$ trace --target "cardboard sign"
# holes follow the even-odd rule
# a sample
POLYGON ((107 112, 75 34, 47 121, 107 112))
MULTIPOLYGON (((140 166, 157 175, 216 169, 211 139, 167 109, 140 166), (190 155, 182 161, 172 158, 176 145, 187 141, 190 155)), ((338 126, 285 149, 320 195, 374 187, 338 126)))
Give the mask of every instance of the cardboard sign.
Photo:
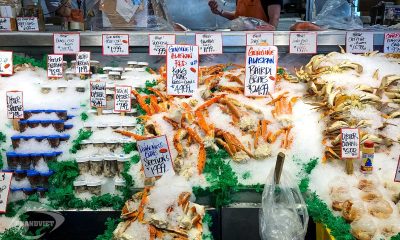
POLYGON ((385 33, 384 44, 384 53, 400 53, 400 32, 395 32, 391 33, 385 33))
POLYGON ((54 45, 54 53, 57 54, 75 54, 79 52, 80 50, 80 34, 78 33, 56 33, 53 35, 54 45))
POLYGON ((347 32, 346 37, 346 51, 350 53, 364 53, 373 51, 373 36, 374 34, 370 32, 347 32))
POLYGON ((223 52, 222 34, 220 33, 205 33, 203 34, 196 34, 196 45, 199 46, 199 54, 201 55, 218 54, 222 54, 223 52))
POLYGON ((47 64, 47 72, 48 78, 62 78, 63 76, 63 55, 50 54, 48 55, 47 64))
POLYGON ((290 37, 289 44, 290 44, 289 51, 290 53, 299 54, 315 54, 317 51, 317 33, 313 32, 292 32, 294 33, 290 33, 290 37))
POLYGON ((190 96, 197 90, 198 84, 199 60, 198 52, 199 52, 198 46, 190 45, 167 45, 167 94, 171 95, 190 96))
POLYGON ((127 34, 102 34, 102 39, 103 55, 121 56, 128 55, 129 55, 129 35, 127 34))
POLYGON ((27 32, 34 32, 39 31, 38 19, 35 17, 17 17, 17 23, 18 31, 27 32))
POLYGON ((119 112, 130 112, 131 110, 131 87, 129 86, 115 86, 114 111, 119 112))
POLYGON ((270 45, 274 45, 274 35, 273 33, 265 32, 258 32, 254 33, 247 33, 246 36, 246 44, 247 46, 251 46, 263 44, 270 45))
POLYGON ((173 171, 172 160, 167 139, 165 135, 151 138, 145 140, 137 141, 137 146, 141 161, 143 165, 144 169, 145 176, 148 178, 152 177, 161 176, 165 173, 169 171, 173 171))
POLYGON ((75 70, 77 74, 90 74, 90 59, 91 53, 89 52, 78 52, 78 53, 76 56, 76 65, 75 70))
POLYGON ((7 114, 8 119, 23 119, 24 117, 23 96, 23 92, 21 91, 7 91, 6 94, 7 114))
POLYGON ((9 18, 0 17, 0 31, 9 31, 13 30, 11 28, 11 19, 9 18))
POLYGON ((0 75, 12 75, 13 73, 13 52, 11 51, 0 51, 0 75))
POLYGON ((394 181, 396 182, 400 182, 400 155, 398 161, 398 162, 396 170, 395 178, 394 181))
POLYGON ((105 107, 106 105, 106 82, 96 81, 91 81, 90 84, 90 106, 93 107, 105 107))
POLYGON ((12 175, 13 175, 12 173, 0 172, 0 213, 5 213, 6 211, 8 197, 11 183, 12 175))
POLYGON ((245 96, 266 96, 270 93, 274 92, 275 81, 277 72, 278 54, 278 50, 276 46, 246 46, 246 63, 245 86, 245 96))
POLYGON ((344 159, 357 159, 361 156, 359 156, 360 152, 360 138, 359 129, 355 128, 342 128, 341 131, 341 158, 344 159))
POLYGON ((150 34, 149 37, 149 55, 165 56, 166 54, 166 49, 167 45, 174 44, 175 44, 175 39, 176 39, 175 35, 170 35, 172 34, 166 35, 156 35, 150 34))

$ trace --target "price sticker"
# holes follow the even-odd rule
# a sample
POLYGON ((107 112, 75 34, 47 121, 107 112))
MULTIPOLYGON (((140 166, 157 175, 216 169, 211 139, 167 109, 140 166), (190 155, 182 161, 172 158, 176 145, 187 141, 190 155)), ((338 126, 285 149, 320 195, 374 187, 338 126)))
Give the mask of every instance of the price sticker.
POLYGON ((342 128, 341 131, 341 158, 344 159, 358 159, 360 156, 360 138, 359 129, 355 128, 342 128))
POLYGON ((6 94, 7 114, 8 119, 23 119, 24 117, 23 96, 23 92, 21 91, 7 91, 6 94))
POLYGON ((350 53, 364 53, 373 51, 373 38, 374 34, 370 32, 347 32, 346 35, 346 51, 350 53))
POLYGON ((91 81, 90 84, 90 101, 91 107, 105 107, 106 105, 106 82, 98 81, 91 81))
POLYGON ((393 32, 391 33, 385 33, 384 46, 384 52, 387 53, 400 53, 400 32, 393 32))
POLYGON ((17 23, 18 31, 27 32, 35 32, 39 31, 39 29, 38 18, 34 17, 17 17, 17 23))
POLYGON ((167 45, 174 44, 175 44, 176 36, 174 35, 169 34, 165 35, 158 35, 150 34, 149 37, 149 55, 158 56, 165 56, 166 54, 166 49, 167 45))
POLYGON ((11 51, 0 51, 0 75, 9 76, 13 74, 13 52, 11 51))
POLYGON ((54 33, 53 37, 54 43, 54 53, 57 54, 75 54, 79 52, 80 50, 80 34, 78 33, 54 33))
POLYGON ((102 37, 103 55, 120 56, 124 56, 129 55, 129 35, 127 34, 103 34, 102 37))
POLYGON ((13 30, 11 28, 11 18, 0 17, 0 31, 9 31, 13 30))
POLYGON ((299 54, 315 54, 317 51, 317 33, 315 32, 291 32, 293 33, 290 33, 289 45, 290 43, 289 51, 290 53, 299 54))
POLYGON ((247 33, 246 36, 246 44, 247 46, 251 46, 263 44, 268 45, 274 45, 274 35, 273 33, 265 32, 257 32, 253 33, 247 33))
POLYGON ((0 213, 4 213, 6 212, 8 196, 9 194, 12 176, 13 175, 12 173, 4 172, 0 172, 0 213))
POLYGON ((48 78, 62 78, 63 76, 63 55, 53 54, 49 54, 47 60, 47 74, 48 78))
POLYGON ((131 110, 131 87, 129 86, 115 86, 115 92, 114 107, 114 111, 117 112, 130 112, 131 110))
POLYGON ((77 74, 90 74, 90 59, 91 53, 89 52, 78 52, 78 53, 76 56, 76 63, 75 70, 77 74))
POLYGON ((202 34, 196 34, 196 45, 199 46, 199 54, 202 55, 218 54, 222 54, 223 52, 222 34, 220 33, 204 33, 202 34))

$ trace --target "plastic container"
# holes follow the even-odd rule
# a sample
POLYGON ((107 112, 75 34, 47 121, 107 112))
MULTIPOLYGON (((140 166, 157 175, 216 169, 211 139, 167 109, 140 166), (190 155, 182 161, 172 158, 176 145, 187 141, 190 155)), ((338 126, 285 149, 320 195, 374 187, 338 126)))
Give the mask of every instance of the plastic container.
POLYGON ((41 124, 43 127, 48 127, 51 123, 52 125, 53 120, 43 120, 42 119, 41 124))
POLYGON ((43 156, 43 154, 41 153, 31 153, 30 156, 31 162, 33 166, 34 168, 43 156))
POLYGON ((18 156, 18 161, 21 167, 21 169, 25 170, 29 170, 31 165, 31 161, 30 154, 26 153, 19 153, 18 156))
POLYGON ((57 92, 62 93, 66 91, 67 87, 68 86, 58 86, 57 88, 57 92))
POLYGON ((8 167, 10 169, 17 169, 18 163, 18 154, 17 154, 14 152, 7 152, 6 155, 8 167))
POLYGON ((115 72, 123 73, 124 70, 123 67, 114 67, 113 66, 112 71, 115 72))
POLYGON ((32 116, 32 112, 29 110, 24 110, 24 119, 28 119, 32 116))
POLYGON ((27 177, 31 185, 31 187, 36 187, 40 185, 41 178, 39 172, 38 172, 35 170, 28 170, 27 173, 27 177))
POLYGON ((61 134, 60 137, 60 141, 68 141, 70 139, 70 135, 68 134, 61 134))
POLYGON ((39 126, 41 122, 42 121, 36 120, 27 120, 27 123, 30 128, 35 128, 39 126))
POLYGON ((127 63, 128 67, 133 68, 135 68, 138 64, 138 62, 136 61, 128 61, 127 63))
POLYGON ((112 67, 104 67, 103 69, 103 73, 106 74, 108 74, 112 69, 112 67))
POLYGON ((147 62, 138 62, 137 67, 140 68, 145 68, 149 66, 149 63, 147 62))
POLYGON ((64 130, 69 130, 73 128, 73 124, 64 124, 64 130))
POLYGON ((83 193, 87 190, 86 181, 82 180, 78 180, 73 182, 74 189, 76 193, 83 193))
POLYGON ((73 119, 75 116, 76 115, 67 115, 67 120, 73 119))
POLYGON ((43 85, 41 88, 41 93, 46 94, 47 94, 51 91, 51 87, 47 85, 43 85))
POLYGON ((48 190, 47 188, 41 187, 37 187, 36 190, 40 198, 44 198, 46 197, 46 193, 48 190))
POLYGON ((96 180, 92 181, 89 181, 86 183, 88 191, 92 194, 98 196, 101 194, 101 188, 102 184, 100 180, 96 180))
POLYGON ((22 190, 27 197, 31 195, 35 194, 36 190, 33 188, 22 188, 22 190))
POLYGON ((64 130, 64 125, 65 121, 63 120, 54 120, 53 122, 52 120, 52 125, 57 132, 63 132, 64 130))
POLYGON ((80 157, 82 158, 77 158, 76 160, 77 162, 80 175, 82 175, 90 172, 90 159, 86 157, 80 157))
POLYGON ((67 120, 67 110, 54 110, 54 111, 60 119, 65 120, 67 120))
POLYGON ((90 171, 91 175, 98 176, 102 175, 103 171, 103 158, 98 156, 91 156, 90 159, 90 171))
POLYGON ((98 71, 100 67, 100 62, 95 60, 91 60, 90 63, 90 70, 92 74, 94 74, 98 73, 98 71))
POLYGON ((361 165, 360 169, 362 173, 367 174, 371 174, 373 171, 373 162, 375 150, 374 146, 374 142, 370 141, 365 141, 362 148, 362 154, 361 165))
POLYGON ((117 178, 117 180, 116 178, 114 182, 115 186, 115 190, 119 192, 122 192, 125 187, 126 187, 126 183, 124 179, 120 178, 117 178))
POLYGON ((24 132, 28 127, 28 123, 27 120, 21 120, 17 123, 19 123, 19 130, 20 132, 24 132))
POLYGON ((127 72, 131 72, 135 70, 136 69, 131 67, 128 67, 124 68, 124 71, 127 72))
POLYGON ((108 155, 104 157, 104 167, 103 165, 104 171, 104 176, 107 177, 113 177, 116 175, 117 171, 117 157, 114 155, 108 155))
POLYGON ((41 142, 45 139, 47 138, 47 137, 43 135, 38 135, 40 136, 36 136, 34 137, 36 141, 41 142))
POLYGON ((52 148, 57 148, 60 144, 60 136, 58 135, 49 135, 47 138, 49 143, 52 148))
POLYGON ((41 172, 40 175, 40 186, 45 187, 47 187, 49 184, 49 177, 54 174, 54 171, 51 170, 47 172, 41 172))
POLYGON ((119 155, 117 158, 117 173, 119 177, 124 170, 125 163, 129 161, 130 159, 130 157, 125 155, 119 155))
POLYGON ((47 164, 51 162, 56 162, 57 160, 57 156, 56 152, 46 152, 48 153, 43 153, 43 158, 44 160, 47 164))
POLYGON ((14 175, 13 175, 16 181, 20 181, 26 177, 27 175, 26 170, 15 170, 14 175))
POLYGON ((109 79, 112 80, 121 80, 121 73, 119 72, 114 71, 110 71, 108 74, 109 79))
POLYGON ((15 149, 19 147, 21 140, 22 139, 21 136, 12 136, 11 139, 13 148, 15 149))
POLYGON ((84 86, 78 86, 75 88, 76 92, 83 93, 86 91, 86 87, 84 86))

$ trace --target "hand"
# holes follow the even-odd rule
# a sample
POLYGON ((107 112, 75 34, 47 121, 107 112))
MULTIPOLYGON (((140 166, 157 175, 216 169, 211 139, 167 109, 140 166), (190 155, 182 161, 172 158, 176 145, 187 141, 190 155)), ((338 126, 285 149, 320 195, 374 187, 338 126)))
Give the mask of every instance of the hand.
POLYGON ((256 30, 265 31, 274 31, 277 29, 272 25, 268 24, 264 24, 264 25, 257 26, 256 29, 256 30))
POLYGON ((219 5, 218 7, 218 4, 216 0, 209 0, 208 4, 210 8, 212 13, 215 14, 220 15, 221 13, 218 9, 219 5))

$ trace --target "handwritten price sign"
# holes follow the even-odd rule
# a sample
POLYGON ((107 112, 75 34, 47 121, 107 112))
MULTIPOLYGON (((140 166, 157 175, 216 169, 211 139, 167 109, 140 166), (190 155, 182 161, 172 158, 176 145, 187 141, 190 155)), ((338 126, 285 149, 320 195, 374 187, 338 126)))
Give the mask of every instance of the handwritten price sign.
POLYGON ((90 84, 90 101, 91 107, 105 107, 106 105, 106 82, 96 81, 91 81, 90 84))
POLYGON ((18 31, 28 32, 32 32, 39 31, 38 18, 34 17, 18 17, 17 20, 18 31))
POLYGON ((52 55, 48 55, 47 64, 47 72, 48 78, 62 78, 63 76, 63 55, 51 54, 52 55))
POLYGON ((11 31, 11 20, 10 18, 6 18, 0 17, 0 31, 11 31))
POLYGON ((251 46, 263 44, 270 45, 274 45, 274 34, 272 33, 262 32, 258 32, 256 33, 247 33, 246 36, 246 45, 251 46))
POLYGON ((80 34, 78 33, 56 33, 53 35, 54 41, 54 53, 57 54, 75 54, 79 52, 80 50, 80 34))
POLYGON ((77 74, 90 74, 90 59, 91 53, 89 52, 79 52, 76 56, 76 65, 75 69, 77 74))
POLYGON ((122 56, 129 55, 129 35, 127 34, 116 35, 114 34, 104 34, 103 33, 102 38, 103 44, 102 42, 103 50, 103 55, 122 56))
POLYGON ((142 164, 143 164, 145 176, 148 178, 152 177, 161 176, 165 173, 169 171, 173 171, 172 160, 167 139, 165 135, 157 137, 151 138, 145 140, 137 141, 138 150, 142 164))
POLYGON ((175 35, 170 35, 172 34, 166 35, 156 35, 150 34, 149 37, 149 55, 164 56, 166 55, 166 49, 167 45, 174 44, 175 44, 175 35))
POLYGON ((201 55, 216 54, 222 54, 223 52, 222 34, 218 33, 206 33, 204 34, 196 34, 196 45, 199 46, 199 54, 201 55))
POLYGON ((373 51, 373 33, 367 32, 347 32, 346 37, 346 51, 352 53, 364 53, 373 51))
POLYGON ((392 33, 385 33, 384 48, 384 52, 387 53, 400 53, 400 32, 394 32, 392 33))
POLYGON ((4 213, 6 212, 7 202, 12 177, 12 173, 0 172, 0 213, 4 213))
POLYGON ((114 110, 117 112, 130 112, 131 110, 131 87, 127 86, 116 86, 115 89, 115 101, 114 110))
POLYGON ((199 51, 198 46, 188 45, 167 45, 167 94, 172 95, 191 96, 197 88, 198 84, 199 58, 199 51))
POLYGON ((361 156, 359 156, 360 152, 360 138, 359 129, 355 128, 344 128, 342 129, 341 130, 341 158, 344 159, 357 159, 361 156))
POLYGON ((7 114, 8 119, 23 119, 24 117, 23 109, 24 111, 23 104, 23 92, 21 91, 9 91, 7 92, 6 93, 7 113, 7 114))
POLYGON ((246 51, 246 63, 245 86, 245 96, 265 96, 269 93, 273 93, 274 89, 276 76, 277 72, 278 52, 277 47, 273 46, 247 46, 246 51))
POLYGON ((0 51, 0 75, 12 75, 13 73, 13 52, 11 51, 0 51))
POLYGON ((290 53, 299 54, 313 54, 317 52, 317 33, 313 32, 309 32, 299 33, 295 32, 297 33, 290 33, 290 39, 289 43, 290 45, 289 49, 290 53))

